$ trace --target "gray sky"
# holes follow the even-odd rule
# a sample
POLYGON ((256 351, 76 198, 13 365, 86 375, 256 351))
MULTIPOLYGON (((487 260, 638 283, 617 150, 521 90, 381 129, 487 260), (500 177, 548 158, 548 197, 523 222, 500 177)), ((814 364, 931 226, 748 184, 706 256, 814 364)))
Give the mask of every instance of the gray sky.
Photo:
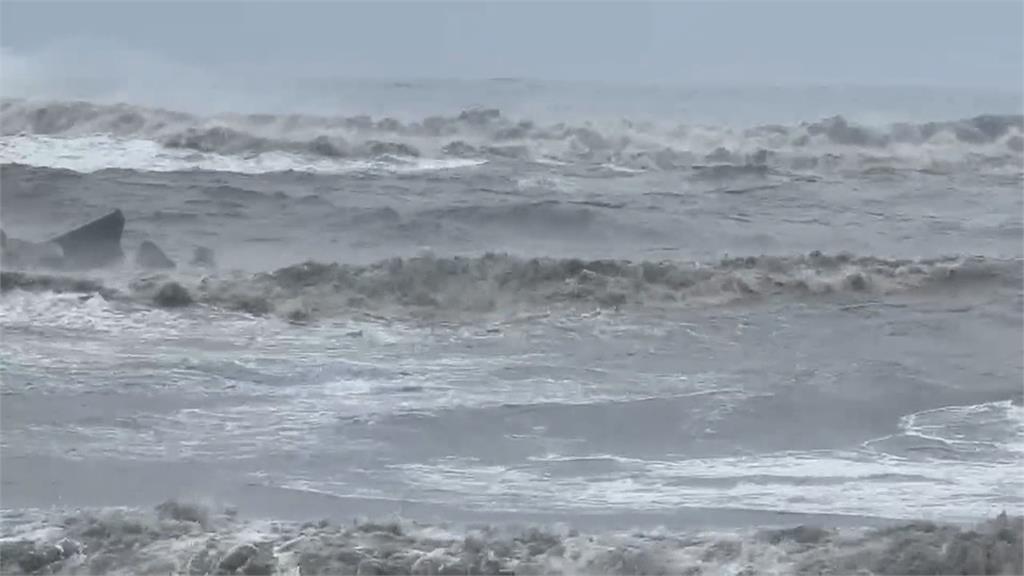
POLYGON ((135 2, 20 2, 5 0, 0 5, 0 41, 6 70, 67 70, 88 75, 110 65, 111 74, 132 74, 130 64, 144 66, 148 60, 225 75, 278 70, 297 75, 393 78, 476 78, 509 77, 684 84, 810 84, 829 83, 967 86, 1021 90, 1024 58, 1024 1, 786 2, 778 1, 644 4, 519 2, 401 3, 135 2))

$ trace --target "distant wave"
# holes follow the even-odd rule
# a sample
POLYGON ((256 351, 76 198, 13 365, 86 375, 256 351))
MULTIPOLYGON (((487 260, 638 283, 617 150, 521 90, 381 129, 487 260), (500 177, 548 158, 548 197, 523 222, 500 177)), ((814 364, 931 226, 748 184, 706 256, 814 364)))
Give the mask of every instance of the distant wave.
POLYGON ((963 257, 922 260, 894 260, 846 255, 825 255, 816 252, 806 256, 729 258, 710 264, 667 262, 541 258, 522 258, 501 253, 476 257, 433 257, 394 258, 367 265, 308 262, 257 275, 225 274, 205 277, 197 282, 163 276, 150 276, 134 282, 128 292, 120 295, 96 282, 24 271, 3 271, 0 284, 4 292, 15 289, 67 292, 104 292, 115 297, 160 302, 169 285, 175 300, 187 303, 194 301, 255 314, 277 314, 298 320, 328 317, 355 311, 402 311, 418 315, 451 315, 513 311, 525 308, 627 308, 694 305, 706 306, 768 298, 811 297, 832 294, 883 294, 947 288, 1019 287, 1022 280, 1021 261, 963 257))
POLYGON ((657 574, 860 573, 883 574, 1020 574, 1021 570, 1023 520, 1004 514, 969 528, 917 520, 874 529, 800 525, 758 530, 720 530, 702 533, 673 533, 665 530, 591 534, 559 526, 478 526, 468 529, 420 524, 394 518, 386 522, 363 521, 341 525, 327 520, 305 523, 270 520, 246 520, 199 505, 169 500, 152 510, 118 508, 40 511, 5 511, 0 543, 0 568, 6 574, 133 573, 216 574, 657 574))
POLYGON ((244 154, 226 154, 205 152, 181 147, 168 147, 150 140, 118 138, 103 134, 70 138, 47 136, 0 136, 0 163, 67 170, 82 173, 89 173, 109 169, 118 169, 151 172, 207 171, 252 174, 291 172, 326 174, 365 173, 411 173, 476 167, 483 164, 484 160, 453 158, 421 158, 383 154, 370 158, 335 158, 292 152, 272 151, 244 154))
POLYGON ((303 115, 226 115, 207 117, 128 105, 100 105, 83 102, 43 102, 7 100, 0 107, 0 135, 79 138, 103 135, 114 138, 153 141, 166 149, 232 156, 249 156, 273 153, 295 154, 310 159, 445 158, 547 161, 616 166, 633 170, 680 170, 719 165, 764 166, 789 170, 867 169, 881 166, 933 170, 963 163, 1020 169, 1024 152, 1024 115, 985 115, 967 119, 916 124, 898 123, 877 127, 854 124, 841 116, 789 126, 767 125, 744 129, 676 124, 668 120, 659 124, 628 121, 541 125, 532 121, 506 118, 498 109, 471 109, 454 116, 435 116, 412 122, 366 116, 334 117, 303 115))

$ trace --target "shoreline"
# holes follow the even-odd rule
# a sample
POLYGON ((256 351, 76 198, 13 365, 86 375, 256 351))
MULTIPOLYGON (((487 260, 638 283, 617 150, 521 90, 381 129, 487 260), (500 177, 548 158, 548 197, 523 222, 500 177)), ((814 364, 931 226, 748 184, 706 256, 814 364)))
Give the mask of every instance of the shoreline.
POLYGON ((233 507, 220 510, 180 501, 168 501, 153 508, 97 508, 34 510, 4 510, 0 555, 4 574, 138 573, 355 574, 503 574, 578 573, 625 574, 639 573, 742 574, 806 572, 937 573, 1019 574, 1022 569, 1024 518, 1002 515, 968 526, 922 521, 894 521, 882 527, 838 527, 820 522, 801 522, 798 517, 777 527, 673 530, 663 529, 592 532, 562 523, 503 525, 472 523, 461 526, 451 523, 429 524, 393 517, 389 520, 316 520, 304 522, 245 518, 233 507))

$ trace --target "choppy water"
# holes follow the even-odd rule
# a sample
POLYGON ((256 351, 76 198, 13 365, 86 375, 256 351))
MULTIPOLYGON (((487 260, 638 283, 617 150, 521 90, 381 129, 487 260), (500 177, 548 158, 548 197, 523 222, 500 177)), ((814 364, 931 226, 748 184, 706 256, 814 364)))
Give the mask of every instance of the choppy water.
MULTIPOLYGON (((192 114, 127 105, 6 100, 0 116, 2 227, 10 237, 41 241, 117 207, 126 214, 125 250, 152 239, 179 263, 175 272, 154 275, 132 264, 86 273, 4 269, 0 318, 3 327, 2 476, 5 541, 32 540, 40 550, 64 537, 89 546, 49 558, 50 566, 86 571, 121 538, 127 513, 146 535, 140 556, 113 556, 108 567, 187 570, 181 560, 249 538, 271 547, 279 572, 301 565, 285 547, 344 547, 374 531, 287 527, 267 537, 259 522, 392 517, 447 526, 447 536, 390 535, 339 565, 306 562, 301 573, 351 569, 391 546, 411 551, 402 571, 428 556, 469 569, 466 523, 541 525, 546 549, 512 535, 485 537, 494 560, 485 570, 614 572, 704 570, 907 569, 884 551, 920 537, 919 558, 944 563, 959 528, 867 533, 864 528, 921 519, 960 524, 1024 512, 1022 378, 1022 119, 1014 99, 937 97, 919 107, 942 115, 930 119, 856 106, 886 100, 871 94, 821 116, 775 125, 780 113, 742 124, 683 114, 667 95, 634 119, 593 109, 593 117, 515 116, 510 87, 479 108, 452 112, 457 84, 446 104, 422 116, 192 114), (145 512, 169 497, 238 507, 243 519, 221 519, 202 528, 145 512), (767 527, 800 523, 827 529, 799 546, 765 536, 767 527), (173 280, 195 301, 185 308, 162 308, 154 295, 173 280), (189 263, 199 245, 215 251, 216 269, 189 263), (558 522, 602 539, 598 543, 557 531, 558 522), (79 525, 106 525, 90 537, 62 519, 66 511, 79 525)), ((1002 525, 985 547, 1019 545, 1019 534, 1002 525)), ((400 101, 408 86, 381 91, 381 102, 400 101)))

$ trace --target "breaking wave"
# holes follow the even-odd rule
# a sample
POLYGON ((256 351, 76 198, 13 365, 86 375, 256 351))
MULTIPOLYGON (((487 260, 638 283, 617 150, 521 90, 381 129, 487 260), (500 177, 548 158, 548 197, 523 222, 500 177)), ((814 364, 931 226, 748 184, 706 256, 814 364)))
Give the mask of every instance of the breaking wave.
MULTIPOLYGON (((303 321, 347 312, 403 310, 422 315, 494 312, 534 308, 613 308, 710 305, 783 297, 811 297, 832 294, 883 294, 932 289, 965 289, 987 285, 1018 289, 1022 280, 1020 261, 974 257, 954 257, 924 260, 891 260, 845 254, 827 255, 815 252, 803 257, 766 256, 724 259, 711 264, 643 261, 524 258, 506 254, 488 254, 478 257, 437 257, 431 255, 390 259, 367 265, 307 262, 256 275, 223 273, 191 281, 187 277, 151 276, 134 281, 128 290, 116 296, 153 301, 160 305, 175 306, 197 302, 255 314, 277 314, 303 321)), ((3 271, 0 281, 2 289, 118 293, 94 282, 18 271, 3 271)))
POLYGON ((98 135, 68 138, 48 136, 19 136, 0 136, 0 162, 68 170, 83 173, 89 173, 107 169, 120 169, 155 172, 174 172, 195 170, 254 174, 290 172, 333 174, 350 173, 408 173, 472 167, 482 164, 483 160, 452 158, 420 158, 385 154, 371 158, 333 158, 292 152, 274 151, 252 154, 225 154, 167 147, 151 140, 118 138, 107 135, 98 135))
POLYGON ((119 139, 152 141, 166 150, 225 155, 293 154, 312 159, 430 158, 550 161, 616 166, 628 170, 679 170, 721 165, 760 166, 789 170, 876 169, 881 166, 921 170, 943 170, 963 163, 1020 170, 1024 148, 1024 115, 985 115, 967 119, 918 124, 898 123, 878 127, 854 124, 840 116, 789 126, 769 125, 743 129, 689 125, 639 123, 626 120, 598 123, 541 125, 529 120, 509 119, 496 109, 472 109, 453 116, 435 116, 408 123, 391 118, 229 114, 211 117, 126 105, 101 105, 82 102, 36 102, 7 99, 0 108, 0 133, 6 138, 22 135, 81 138, 103 135, 119 139))
POLYGON ((830 528, 813 525, 731 531, 672 533, 664 530, 587 534, 562 526, 487 526, 472 528, 420 524, 398 519, 381 522, 363 521, 342 525, 326 520, 306 523, 239 519, 235 511, 215 512, 205 506, 169 501, 151 510, 105 508, 70 511, 4 511, 0 547, 0 568, 5 574, 152 573, 177 574, 608 574, 746 574, 771 573, 974 574, 1020 574, 1022 570, 1024 519, 1003 515, 970 527, 918 521, 877 528, 830 528))

